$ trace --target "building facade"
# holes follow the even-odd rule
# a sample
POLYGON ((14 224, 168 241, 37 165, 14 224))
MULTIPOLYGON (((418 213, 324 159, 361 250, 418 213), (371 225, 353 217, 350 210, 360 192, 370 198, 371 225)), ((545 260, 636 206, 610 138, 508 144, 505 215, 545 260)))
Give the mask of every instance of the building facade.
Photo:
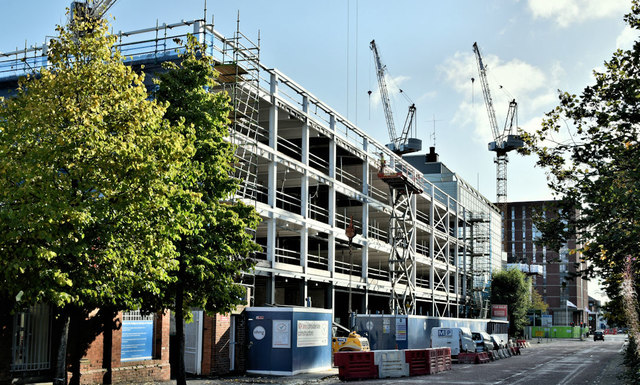
POLYGON ((501 238, 501 230, 502 226, 500 211, 494 204, 453 171, 440 161, 434 147, 431 147, 429 153, 425 155, 407 155, 402 158, 419 170, 428 180, 447 194, 455 199, 468 210, 468 220, 470 224, 465 230, 469 233, 463 234, 470 247, 470 251, 461 262, 470 275, 468 285, 471 300, 468 310, 469 315, 484 318, 489 318, 489 300, 492 275, 506 267, 507 257, 502 249, 501 238))
MULTIPOLYGON (((176 60, 176 41, 191 33, 207 44, 220 74, 216 91, 229 92, 234 107, 229 139, 238 146, 235 176, 243 181, 236 198, 254 206, 263 218, 254 237, 264 250, 255 255, 256 270, 244 273, 241 283, 247 287, 247 302, 253 306, 275 305, 308 306, 332 309, 334 321, 348 327, 350 313, 392 313, 390 301, 393 292, 409 293, 413 299, 403 311, 409 314, 460 317, 469 316, 477 288, 480 307, 486 302, 487 277, 502 265, 496 226, 496 209, 476 191, 459 179, 453 189, 430 173, 421 171, 367 134, 365 127, 358 127, 286 75, 259 62, 259 45, 238 31, 227 39, 203 19, 118 34, 118 41, 128 63, 152 71, 166 60, 176 60), (411 235, 401 247, 410 250, 405 274, 396 274, 389 262, 399 233, 391 218, 397 218, 411 235), (393 188, 378 176, 383 158, 388 172, 396 174, 416 187, 403 204, 393 201, 393 188), (352 224, 356 235, 350 238, 345 231, 352 224)), ((44 44, 5 54, 0 60, 0 95, 9 96, 19 77, 48 63, 44 44)), ((224 321, 202 338, 209 341, 209 347, 219 345, 226 328, 234 327, 234 321, 224 321)), ((214 358, 202 364, 212 370, 216 366, 214 358)), ((203 357, 211 357, 210 347, 203 357)))
POLYGON ((554 325, 564 325, 585 323, 589 321, 589 308, 588 281, 580 277, 577 273, 586 268, 586 264, 581 261, 581 252, 570 252, 579 246, 573 238, 559 250, 552 250, 535 242, 542 236, 540 232, 536 227, 533 219, 536 215, 545 218, 551 218, 558 214, 553 201, 530 201, 528 202, 509 202, 506 207, 505 230, 507 259, 509 264, 516 265, 526 272, 530 273, 534 287, 549 306, 548 312, 553 315, 554 325))

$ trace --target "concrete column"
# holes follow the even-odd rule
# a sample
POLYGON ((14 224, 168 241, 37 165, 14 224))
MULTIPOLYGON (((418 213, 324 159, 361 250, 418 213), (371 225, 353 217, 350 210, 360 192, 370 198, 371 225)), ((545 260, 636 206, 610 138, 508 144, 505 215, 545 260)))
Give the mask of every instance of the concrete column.
MULTIPOLYGON (((329 175, 330 179, 335 179, 336 175, 336 151, 337 153, 335 138, 335 127, 336 123, 335 116, 331 114, 330 119, 330 128, 333 133, 330 138, 329 145, 329 175)), ((333 182, 330 182, 329 187, 328 196, 328 200, 329 208, 328 206, 329 218, 329 225, 333 227, 335 226, 336 204, 336 195, 335 188, 333 182)))
MULTIPOLYGON (((368 147, 369 143, 367 138, 363 138, 363 149, 365 154, 365 158, 362 167, 362 189, 361 191, 364 197, 362 207, 362 230, 361 228, 363 243, 361 257, 361 264, 362 268, 361 275, 365 282, 368 282, 368 240, 369 218, 369 202, 368 198, 369 194, 369 164, 368 147)), ((368 304, 368 294, 364 295, 365 301, 365 305, 364 309, 367 309, 366 305, 368 304)))
MULTIPOLYGON (((270 87, 271 101, 272 105, 269 109, 269 146, 273 149, 274 153, 277 149, 278 125, 278 109, 276 105, 276 97, 278 90, 278 80, 276 74, 271 74, 270 83, 270 87)), ((274 155, 269 161, 268 168, 268 203, 270 207, 274 208, 276 205, 277 177, 277 163, 274 155)))
POLYGON ((275 296, 276 292, 275 283, 276 278, 275 277, 275 273, 272 272, 267 281, 266 294, 267 294, 266 303, 273 304, 275 304, 275 296))
POLYGON ((330 272, 330 276, 334 278, 335 268, 335 235, 331 231, 328 235, 328 271, 330 272))
POLYGON ((308 272, 307 271, 308 261, 308 228, 306 223, 300 231, 300 264, 304 273, 308 272))
POLYGON ((267 248, 266 252, 267 256, 267 260, 272 268, 274 268, 276 259, 275 254, 276 256, 276 239, 277 235, 276 220, 275 218, 268 218, 267 221, 267 248))
POLYGON ((308 171, 309 163, 309 141, 308 108, 308 97, 303 95, 303 112, 305 113, 304 122, 302 127, 301 138, 302 163, 306 166, 301 178, 301 214, 303 218, 308 218, 309 208, 308 206, 309 202, 309 175, 308 171))
POLYGON ((364 282, 368 282, 368 242, 364 239, 361 251, 361 277, 366 281, 364 282))
POLYGON ((364 197, 362 208, 362 235, 364 239, 368 238, 369 217, 368 213, 369 207, 368 199, 369 193, 369 167, 368 144, 369 144, 367 139, 363 137, 363 148, 365 153, 365 157, 362 168, 362 189, 361 191, 364 197))

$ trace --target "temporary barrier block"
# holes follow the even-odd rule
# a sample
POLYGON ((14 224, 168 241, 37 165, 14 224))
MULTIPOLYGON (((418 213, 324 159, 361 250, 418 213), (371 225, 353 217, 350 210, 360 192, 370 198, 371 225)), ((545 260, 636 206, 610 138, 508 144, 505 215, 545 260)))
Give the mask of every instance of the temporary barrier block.
POLYGON ((337 352, 334 356, 334 364, 339 367, 339 378, 342 380, 370 379, 378 378, 378 368, 374 361, 374 352, 337 352))
POLYGON ((374 362, 378 367, 379 372, 378 374, 379 378, 399 377, 408 376, 410 375, 409 365, 405 361, 405 353, 401 350, 381 350, 377 351, 374 351, 374 362))
POLYGON ((490 360, 487 352, 479 352, 481 353, 476 353, 476 363, 486 363, 490 362, 490 360))
POLYGON ((409 367, 409 372, 410 376, 420 375, 424 375, 429 374, 429 353, 428 349, 409 349, 404 351, 405 353, 405 360, 409 367))
POLYGON ((427 349, 428 369, 428 374, 434 374, 439 372, 438 364, 438 360, 437 349, 433 348, 429 349, 427 349))

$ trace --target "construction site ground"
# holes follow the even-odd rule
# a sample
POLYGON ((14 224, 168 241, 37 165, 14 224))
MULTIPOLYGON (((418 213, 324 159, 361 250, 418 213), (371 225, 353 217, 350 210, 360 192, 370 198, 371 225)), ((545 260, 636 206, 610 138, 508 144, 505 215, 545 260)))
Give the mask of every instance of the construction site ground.
MULTIPOLYGON (((523 349, 521 355, 482 364, 455 364, 451 371, 440 372, 434 375, 357 381, 350 381, 359 385, 370 384, 387 384, 391 381, 396 384, 415 384, 427 382, 431 384, 523 384, 602 384, 613 385, 625 383, 619 377, 624 371, 622 351, 625 345, 626 335, 608 336, 603 341, 593 341, 593 338, 577 339, 535 339, 530 342, 530 347, 523 349)), ((284 384, 288 385, 307 384, 333 384, 342 383, 338 377, 338 368, 329 371, 286 376, 245 375, 213 378, 192 378, 188 380, 188 385, 257 384, 284 384)), ((166 385, 175 385, 175 380, 159 384, 166 385)))

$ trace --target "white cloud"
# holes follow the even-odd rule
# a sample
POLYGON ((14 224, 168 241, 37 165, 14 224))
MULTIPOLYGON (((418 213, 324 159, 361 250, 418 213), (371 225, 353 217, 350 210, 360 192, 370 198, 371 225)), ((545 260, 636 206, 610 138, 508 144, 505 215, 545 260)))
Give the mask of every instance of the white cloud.
POLYGON ((639 33, 637 29, 631 28, 627 25, 616 39, 616 49, 630 49, 633 47, 633 43, 639 38, 639 33))
POLYGON ((620 16, 630 10, 631 4, 631 0, 528 0, 529 9, 535 18, 554 19, 560 28, 565 28, 572 24, 595 19, 605 18, 613 16, 620 16))

